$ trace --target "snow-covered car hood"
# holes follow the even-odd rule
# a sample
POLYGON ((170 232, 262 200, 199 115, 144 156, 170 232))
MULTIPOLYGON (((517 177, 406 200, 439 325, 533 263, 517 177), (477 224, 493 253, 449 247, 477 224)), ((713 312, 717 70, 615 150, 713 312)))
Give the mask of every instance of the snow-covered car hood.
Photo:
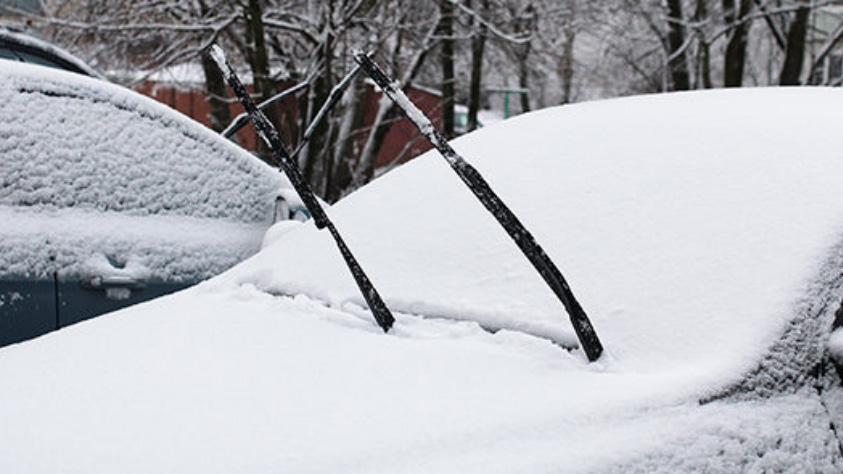
MULTIPOLYGON (((792 319, 820 301, 838 302, 843 201, 836 179, 843 171, 831 105, 843 99, 842 91, 826 89, 762 89, 645 96, 548 109, 516 118, 455 140, 452 146, 479 169, 556 262, 592 320, 610 355, 627 370, 650 372, 701 367, 720 379, 726 371, 736 380, 750 370, 792 319)), ((504 232, 437 153, 430 152, 336 204, 331 214, 389 306, 398 312, 479 322, 488 329, 511 329, 537 335, 568 346, 577 343, 563 308, 504 232)), ((305 226, 222 278, 228 283, 251 284, 272 294, 306 294, 338 307, 348 302, 363 305, 363 300, 327 236, 305 226)))
POLYGON ((832 428, 841 397, 837 376, 823 362, 824 343, 841 296, 843 193, 835 116, 843 91, 827 89, 764 89, 663 95, 567 106, 522 116, 458 139, 453 146, 477 166, 557 262, 601 334, 607 353, 589 365, 575 345, 564 311, 508 239, 437 155, 429 154, 389 174, 333 207, 330 214, 398 319, 392 331, 385 336, 362 308, 355 286, 329 238, 309 224, 293 230, 232 271, 192 289, 0 351, 0 468, 5 472, 230 472, 234 471, 436 473, 452 472, 840 472, 840 446, 832 428))

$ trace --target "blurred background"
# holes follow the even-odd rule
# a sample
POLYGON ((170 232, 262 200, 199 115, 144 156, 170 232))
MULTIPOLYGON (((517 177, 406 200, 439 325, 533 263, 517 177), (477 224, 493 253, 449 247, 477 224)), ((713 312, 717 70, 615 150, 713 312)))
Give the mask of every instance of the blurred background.
MULTIPOLYGON (((290 148, 295 147, 316 111, 343 77, 353 68, 352 51, 366 50, 401 83, 407 93, 449 138, 533 109, 625 95, 723 87, 792 86, 838 86, 843 80, 843 1, 803 0, 224 0, 0 0, 0 25, 46 40, 75 54, 109 80, 145 93, 222 133, 241 111, 215 67, 201 54, 210 44, 219 43, 260 102, 282 94, 267 112, 290 148)), ((331 203, 376 177, 428 149, 427 143, 363 75, 357 77, 299 156, 299 164, 314 189, 331 203)), ((231 137, 258 155, 264 152, 249 125, 231 137)))

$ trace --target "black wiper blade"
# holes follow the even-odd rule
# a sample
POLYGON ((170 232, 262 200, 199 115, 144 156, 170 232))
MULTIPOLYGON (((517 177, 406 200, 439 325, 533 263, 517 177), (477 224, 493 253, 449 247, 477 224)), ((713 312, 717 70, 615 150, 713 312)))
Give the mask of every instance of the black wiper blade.
POLYGON ((495 218, 531 263, 563 305, 568 313, 574 330, 589 361, 596 361, 603 352, 603 347, 587 315, 575 297, 563 275, 531 234, 514 214, 497 195, 479 172, 456 152, 442 135, 435 128, 429 118, 414 105, 393 80, 389 78, 369 56, 362 52, 355 52, 354 59, 382 90, 403 112, 425 137, 441 154, 461 179, 495 218))
POLYGON ((286 150, 277 131, 260 109, 259 110, 234 71, 227 61, 223 52, 218 46, 213 45, 208 53, 216 63, 228 83, 248 113, 262 139, 267 143, 276 165, 282 169, 312 216, 317 229, 327 228, 332 236, 356 282, 378 325, 386 332, 394 325, 394 317, 367 276, 316 198, 300 171, 295 161, 286 150))

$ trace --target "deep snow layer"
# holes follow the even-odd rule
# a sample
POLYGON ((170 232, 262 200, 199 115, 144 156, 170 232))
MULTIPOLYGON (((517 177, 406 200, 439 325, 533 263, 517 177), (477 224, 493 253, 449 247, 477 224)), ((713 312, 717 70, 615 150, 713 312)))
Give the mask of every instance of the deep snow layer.
POLYGON ((590 365, 544 340, 506 331, 491 335, 471 323, 454 323, 399 315, 392 335, 386 336, 356 309, 332 310, 301 296, 296 299, 273 297, 250 287, 224 289, 202 286, 0 350, 0 467, 4 473, 174 472, 211 473, 283 471, 297 473, 487 473, 684 472, 840 472, 838 445, 817 395, 809 389, 792 395, 744 402, 720 401, 700 407, 687 383, 691 375, 614 371, 608 363, 590 365))
MULTIPOLYGON (((476 165, 557 263, 593 322, 611 357, 629 371, 693 370, 721 381, 726 373, 735 381, 756 366, 760 357, 798 315, 811 313, 827 326, 831 317, 826 308, 805 309, 818 300, 840 302, 839 267, 826 268, 823 263, 837 259, 843 226, 843 197, 837 180, 843 173, 837 141, 835 104, 843 104, 843 91, 828 89, 757 89, 638 97, 554 108, 522 116, 455 140, 454 147, 476 165)), ((436 153, 429 153, 338 203, 331 212, 363 266, 391 308, 404 312, 477 321, 491 328, 514 328, 568 344, 576 343, 563 309, 511 241, 436 153)), ((247 282, 276 294, 306 294, 337 304, 363 301, 326 234, 307 227, 295 231, 226 277, 230 282, 247 282)))
POLYGON ((425 156, 358 192, 330 210, 358 258, 397 314, 395 329, 385 336, 358 304, 361 300, 329 237, 306 224, 287 232, 246 263, 198 287, 0 350, 0 471, 5 472, 296 472, 402 473, 757 472, 841 472, 841 454, 827 407, 842 406, 840 390, 818 391, 811 378, 840 297, 843 221, 835 111, 843 105, 843 90, 776 89, 677 94, 577 105, 530 114, 457 140, 454 147, 477 165, 560 265, 609 350, 596 364, 547 340, 574 343, 561 308, 508 240, 437 155, 425 156), (477 324, 504 329, 491 334, 477 324))

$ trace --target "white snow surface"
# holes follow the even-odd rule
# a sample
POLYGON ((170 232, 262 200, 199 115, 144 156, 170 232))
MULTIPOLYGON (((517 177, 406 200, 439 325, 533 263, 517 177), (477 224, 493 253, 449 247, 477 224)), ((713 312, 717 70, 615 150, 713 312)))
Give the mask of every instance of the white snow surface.
POLYGON ((843 205, 835 116, 843 91, 827 89, 766 89, 662 95, 567 106, 521 116, 456 140, 455 148, 477 166, 560 266, 603 340, 608 353, 594 364, 550 341, 574 344, 565 312, 510 241, 438 155, 428 154, 376 181, 329 210, 355 254, 397 316, 395 328, 385 336, 360 306, 362 300, 330 239, 308 223, 295 228, 228 273, 186 291, 76 325, 29 342, 0 349, 0 472, 77 472, 508 473, 655 472, 841 472, 840 448, 820 394, 793 373, 784 374, 793 386, 744 397, 727 396, 700 404, 749 380, 812 368, 825 346, 834 311, 839 304, 843 205))
POLYGON ((212 277, 253 255, 259 249, 266 226, 257 223, 247 224, 216 219, 161 215, 137 216, 114 212, 103 212, 70 208, 42 210, 36 213, 27 208, 0 206, 0 222, 12 224, 0 227, 0 254, 4 263, 2 274, 27 279, 42 279, 56 271, 66 277, 80 277, 100 275, 136 276, 147 280, 180 283, 194 282, 212 277))
MULTIPOLYGON (((843 200, 836 179, 843 170, 834 130, 832 105, 843 100, 843 91, 824 89, 763 89, 649 96, 548 109, 485 128, 453 142, 454 148, 477 167, 555 261, 590 317, 610 355, 627 369, 645 372, 694 368, 720 378, 726 371, 736 378, 747 372, 802 307, 816 285, 826 285, 838 269, 825 270, 822 264, 837 255, 843 229, 843 200)), ((350 246, 390 307, 401 312, 476 321, 490 328, 516 329, 567 344, 576 343, 563 308, 509 238, 439 155, 430 152, 333 206, 332 214, 350 246)), ((228 282, 249 283, 276 294, 306 294, 340 307, 345 301, 364 303, 328 236, 305 225, 224 277, 228 282)))
POLYGON ((105 82, 47 68, 5 61, 0 68, 0 157, 0 273, 39 277, 54 271, 78 273, 81 262, 96 254, 112 255, 121 260, 139 258, 149 265, 153 278, 181 281, 215 275, 259 250, 262 233, 272 223, 276 194, 291 187, 282 175, 218 135, 165 106, 129 90, 105 82))
POLYGON ((5 61, 0 72, 0 151, 4 157, 0 187, 0 204, 22 206, 81 207, 138 214, 171 214, 218 218, 249 222, 266 222, 271 220, 274 193, 279 187, 290 187, 281 176, 240 148, 165 106, 122 87, 64 72, 5 61))

